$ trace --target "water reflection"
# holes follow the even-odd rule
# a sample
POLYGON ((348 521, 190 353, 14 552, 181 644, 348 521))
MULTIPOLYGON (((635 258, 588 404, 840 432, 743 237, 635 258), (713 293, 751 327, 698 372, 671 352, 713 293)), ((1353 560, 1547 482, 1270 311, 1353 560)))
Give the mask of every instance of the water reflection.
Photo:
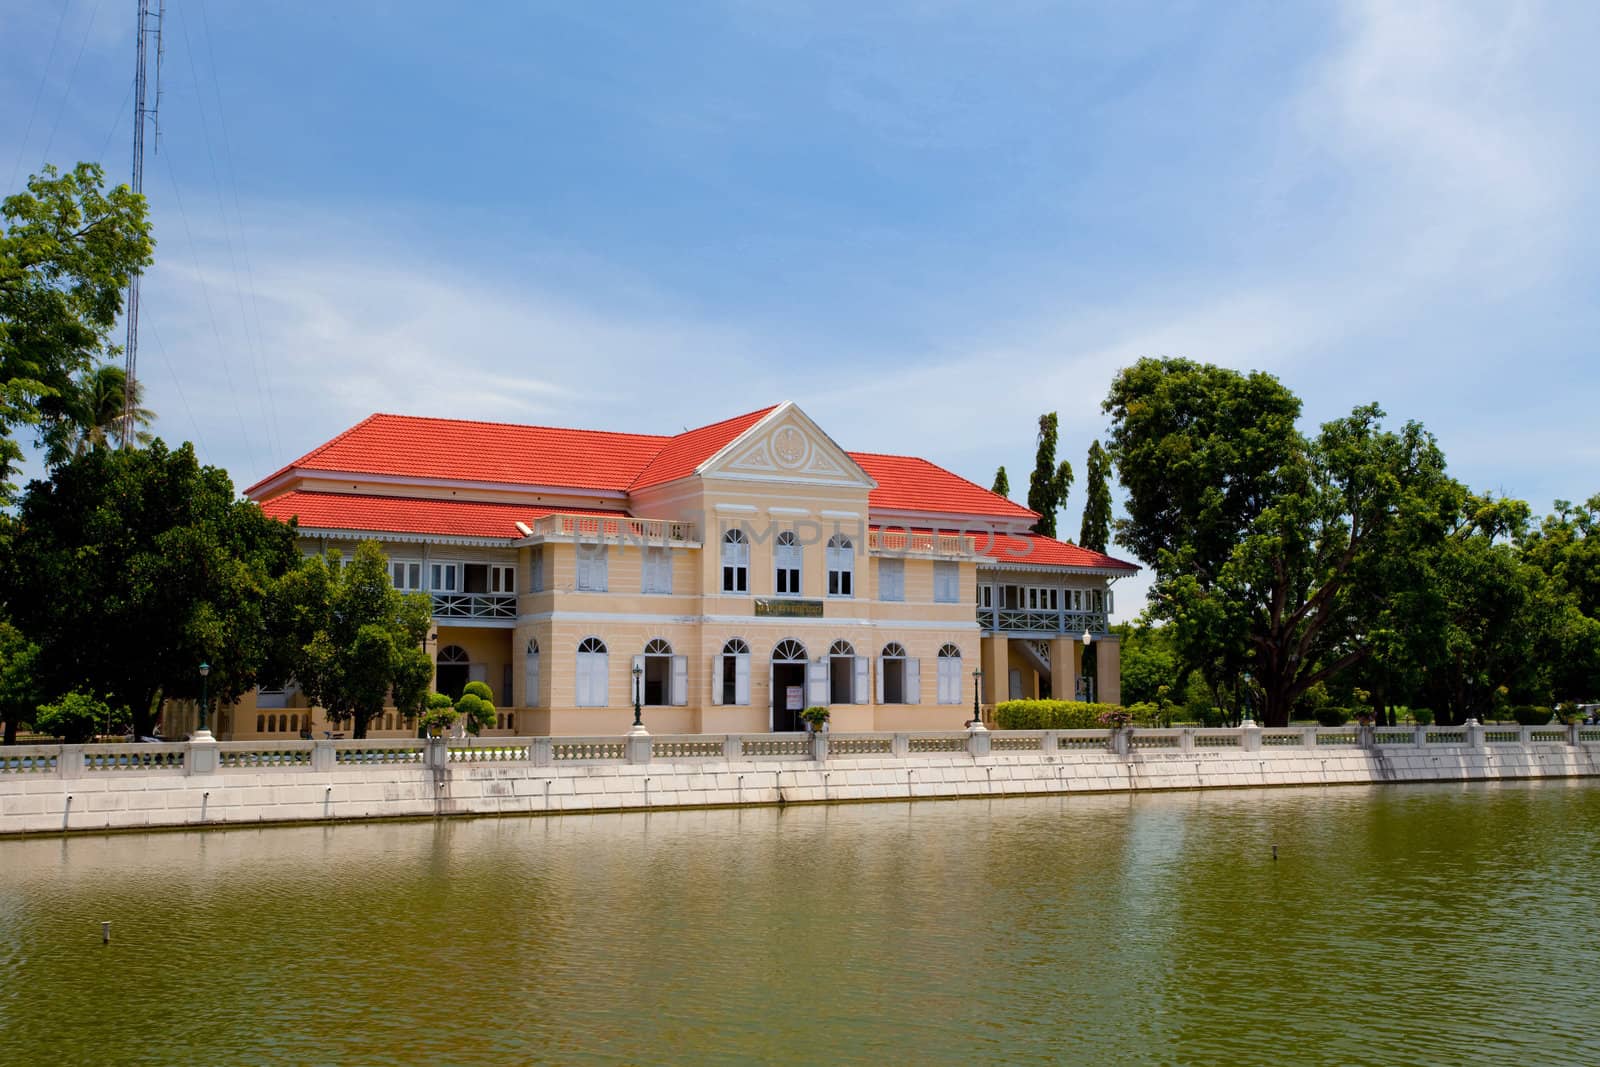
POLYGON ((1588 784, 1543 783, 1062 798, 344 826, 7 842, 0 849, 0 1041, 12 1062, 133 1063, 871 1062, 1448 1063, 1483 1058, 1600 1063, 1600 1047, 1583 1021, 1584 978, 1600 960, 1589 906, 1600 790, 1588 784), (99 945, 100 920, 114 921, 113 945, 99 945))

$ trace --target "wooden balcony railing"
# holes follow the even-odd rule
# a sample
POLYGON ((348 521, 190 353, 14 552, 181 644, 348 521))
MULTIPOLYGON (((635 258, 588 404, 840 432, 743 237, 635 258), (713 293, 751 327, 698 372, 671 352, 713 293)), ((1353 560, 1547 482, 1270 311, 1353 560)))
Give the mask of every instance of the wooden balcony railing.
POLYGON ((978 607, 977 614, 979 625, 984 631, 1023 634, 1080 634, 1086 631, 1094 635, 1109 633, 1107 613, 1103 611, 1035 610, 978 607))
POLYGON ((433 593, 432 597, 433 605, 432 613, 435 618, 456 619, 515 619, 517 614, 516 595, 510 594, 463 593, 433 593))

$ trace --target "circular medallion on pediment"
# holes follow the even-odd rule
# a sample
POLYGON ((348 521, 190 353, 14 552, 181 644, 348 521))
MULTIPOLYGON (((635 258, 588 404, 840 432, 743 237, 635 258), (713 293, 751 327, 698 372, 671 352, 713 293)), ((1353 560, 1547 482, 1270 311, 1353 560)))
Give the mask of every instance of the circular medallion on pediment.
POLYGON ((779 429, 772 437, 772 449, 774 458, 779 465, 786 468, 796 468, 801 466, 807 458, 810 450, 808 438, 799 430, 792 426, 779 429))

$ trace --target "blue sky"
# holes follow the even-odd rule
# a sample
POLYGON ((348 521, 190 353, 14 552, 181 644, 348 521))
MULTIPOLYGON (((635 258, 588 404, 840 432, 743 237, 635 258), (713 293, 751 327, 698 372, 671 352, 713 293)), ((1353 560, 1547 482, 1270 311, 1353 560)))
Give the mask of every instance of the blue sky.
MULTIPOLYGON (((793 398, 848 448, 919 453, 985 484, 1002 462, 1023 497, 1039 411, 1061 412, 1063 453, 1080 473, 1062 528, 1076 535, 1084 450, 1106 428, 1098 406, 1116 369, 1143 355, 1177 355, 1276 373, 1304 399, 1308 426, 1371 400, 1436 432, 1459 478, 1548 506, 1600 492, 1600 195, 1600 85, 1592 66, 1600 6, 1586 3, 905 3, 574 4, 240 3, 169 0, 160 151, 145 162, 159 248, 145 287, 141 370, 164 437, 191 440, 243 486, 375 410, 667 432, 793 398)), ((0 175, 10 190, 41 163, 101 159, 116 179, 128 174, 134 0, 0 0, 0 175)), ((1118 607, 1136 607, 1144 580, 1129 583, 1118 607)))

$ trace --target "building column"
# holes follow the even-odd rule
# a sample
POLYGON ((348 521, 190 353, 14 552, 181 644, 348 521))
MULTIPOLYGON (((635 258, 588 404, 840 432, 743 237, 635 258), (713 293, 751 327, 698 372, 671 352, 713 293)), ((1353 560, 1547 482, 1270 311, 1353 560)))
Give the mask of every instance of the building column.
POLYGON ((1099 648, 1097 663, 1098 675, 1098 702, 1109 704, 1121 704, 1120 671, 1120 641, 1114 638, 1097 638, 1095 643, 1099 648))
POLYGON ((1052 638, 1049 643, 1052 692, 1052 699, 1057 700, 1071 701, 1076 699, 1076 692, 1078 660, 1078 643, 1075 637, 1063 634, 1052 638))
POLYGON ((984 704, 994 705, 1008 698, 1009 691, 1009 657, 1008 640, 1004 635, 996 634, 982 638, 982 668, 984 675, 984 704))

